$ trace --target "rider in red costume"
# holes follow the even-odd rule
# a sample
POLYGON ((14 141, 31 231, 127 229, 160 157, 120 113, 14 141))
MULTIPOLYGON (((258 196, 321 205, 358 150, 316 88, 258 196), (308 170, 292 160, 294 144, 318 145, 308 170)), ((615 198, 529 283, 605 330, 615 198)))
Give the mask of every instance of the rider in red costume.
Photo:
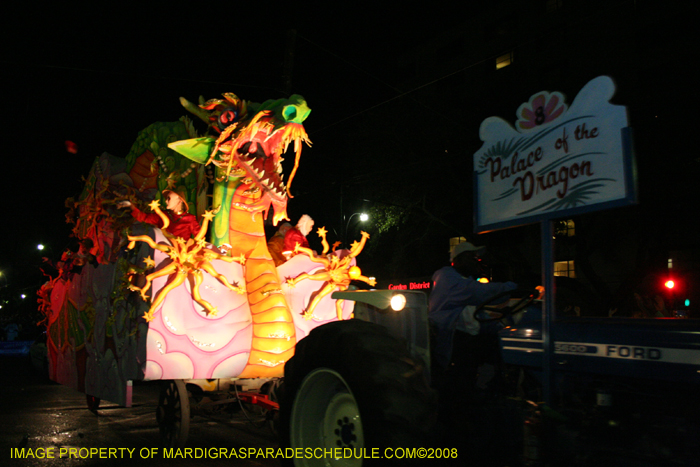
POLYGON ((293 256, 295 247, 297 243, 302 247, 306 248, 310 248, 306 237, 312 230, 314 223, 313 219, 309 215, 303 214, 295 227, 291 228, 286 232, 284 240, 284 249, 289 255, 293 256))
MULTIPOLYGON (((200 226, 195 216, 188 212, 188 206, 184 198, 174 191, 164 189, 163 193, 167 209, 166 214, 171 221, 166 231, 174 236, 180 237, 186 240, 197 235, 200 229, 200 226)), ((131 207, 131 214, 137 221, 148 223, 162 229, 163 221, 156 213, 145 214, 134 205, 128 201, 122 201, 117 204, 118 208, 131 207)))

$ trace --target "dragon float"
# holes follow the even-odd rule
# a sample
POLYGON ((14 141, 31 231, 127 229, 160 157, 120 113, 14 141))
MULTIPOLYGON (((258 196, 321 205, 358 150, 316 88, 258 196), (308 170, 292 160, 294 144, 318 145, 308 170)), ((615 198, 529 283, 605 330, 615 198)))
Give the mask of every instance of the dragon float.
POLYGON ((284 219, 292 181, 299 165, 302 144, 311 144, 302 124, 311 111, 301 96, 255 104, 228 93, 219 98, 194 104, 181 98, 183 106, 206 123, 208 135, 199 136, 187 116, 173 123, 155 123, 141 132, 126 159, 104 154, 96 159, 79 200, 69 200, 67 220, 75 224, 74 235, 78 240, 91 239, 89 252, 97 261, 77 267, 65 266, 59 277, 50 279, 39 292, 39 306, 46 316, 51 379, 97 397, 130 406, 130 381, 162 379, 257 378, 282 376, 284 364, 294 353, 295 344, 318 325, 352 316, 352 304, 330 298, 333 290, 345 290, 353 279, 375 283, 361 274, 355 259, 366 243, 367 233, 348 250, 328 250, 325 228, 318 231, 325 249, 319 254, 300 247, 290 260, 276 268, 267 248, 264 223, 271 208, 273 225, 284 219), (202 229, 191 239, 176 238, 167 231, 168 220, 159 207, 164 188, 182 193, 192 213, 199 217, 202 229), (137 222, 116 205, 126 199, 144 211, 152 210, 165 222, 161 229, 137 222), (291 144, 294 150, 294 166, 285 185, 282 167, 283 156, 291 144))
POLYGON ((245 280, 253 323, 253 342, 248 363, 240 377, 263 376, 281 376, 281 364, 293 355, 296 338, 291 312, 283 294, 276 267, 268 250, 263 221, 272 205, 274 210, 273 225, 287 218, 286 207, 291 182, 297 170, 303 142, 310 143, 302 124, 311 111, 302 96, 294 95, 287 100, 267 101, 258 106, 242 100, 233 94, 225 93, 222 99, 213 99, 196 106, 182 97, 182 105, 199 117, 220 135, 216 137, 195 138, 171 143, 169 147, 197 163, 211 164, 215 167, 214 208, 217 212, 211 241, 215 246, 230 245, 231 255, 246 257, 245 280), (282 176, 282 155, 293 141, 296 163, 285 187, 282 176))

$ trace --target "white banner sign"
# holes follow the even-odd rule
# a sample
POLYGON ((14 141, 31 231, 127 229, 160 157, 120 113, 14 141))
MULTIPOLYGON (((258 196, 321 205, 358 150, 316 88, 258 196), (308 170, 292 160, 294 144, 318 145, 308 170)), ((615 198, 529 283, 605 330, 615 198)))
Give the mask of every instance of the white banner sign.
POLYGON ((484 144, 474 156, 475 198, 475 231, 480 232, 634 203, 636 195, 630 132, 625 107, 608 103, 615 91, 615 85, 610 77, 602 76, 588 82, 568 108, 561 93, 538 92, 518 108, 515 128, 500 117, 490 117, 483 121, 480 128, 480 136, 484 144))

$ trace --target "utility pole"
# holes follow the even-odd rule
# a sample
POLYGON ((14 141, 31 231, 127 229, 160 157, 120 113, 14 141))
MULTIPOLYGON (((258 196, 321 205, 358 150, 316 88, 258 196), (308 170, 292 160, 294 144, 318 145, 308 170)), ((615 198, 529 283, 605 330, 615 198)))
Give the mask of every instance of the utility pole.
POLYGON ((283 79, 282 88, 286 98, 291 94, 292 86, 292 80, 294 57, 294 53, 297 31, 294 29, 287 30, 283 66, 283 79))

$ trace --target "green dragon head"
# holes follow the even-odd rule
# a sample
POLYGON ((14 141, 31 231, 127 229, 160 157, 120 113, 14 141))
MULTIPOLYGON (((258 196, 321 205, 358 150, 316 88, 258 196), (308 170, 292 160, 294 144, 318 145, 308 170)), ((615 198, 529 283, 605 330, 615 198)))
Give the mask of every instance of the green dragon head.
POLYGON ((225 93, 222 99, 213 99, 205 102, 200 97, 200 105, 195 105, 181 97, 181 102, 185 108, 200 118, 219 134, 218 138, 206 137, 179 141, 169 144, 170 148, 196 162, 215 165, 220 176, 216 180, 223 183, 235 178, 253 186, 246 193, 257 193, 258 198, 256 204, 260 210, 267 211, 271 204, 274 208, 273 222, 275 226, 281 219, 288 219, 286 212, 287 198, 292 196, 290 190, 291 183, 298 167, 303 142, 311 144, 302 124, 311 111, 302 96, 293 95, 288 99, 272 100, 259 104, 244 101, 231 93, 225 93), (283 180, 282 167, 283 155, 292 141, 295 149, 295 163, 286 185, 283 180))

